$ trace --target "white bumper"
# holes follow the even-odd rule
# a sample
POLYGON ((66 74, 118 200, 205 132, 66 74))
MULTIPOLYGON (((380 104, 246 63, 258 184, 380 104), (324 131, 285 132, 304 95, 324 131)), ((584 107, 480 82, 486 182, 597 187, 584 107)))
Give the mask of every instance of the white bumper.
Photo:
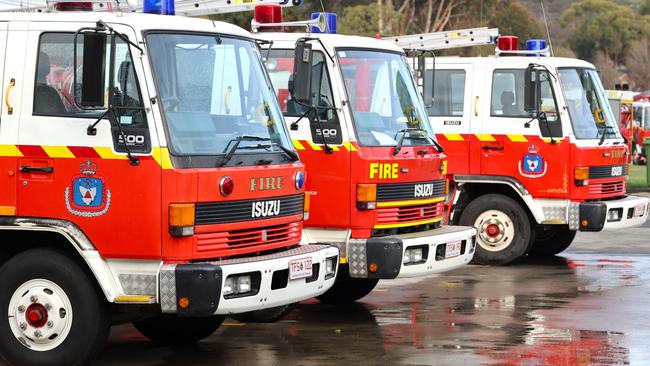
POLYGON ((475 245, 476 229, 471 227, 457 226, 444 226, 437 229, 414 233, 364 239, 350 239, 346 243, 336 244, 341 247, 342 253, 349 266, 350 276, 354 278, 365 278, 390 279, 408 277, 416 277, 453 270, 470 262, 475 252, 475 245), (421 249, 422 259, 415 263, 409 264, 403 264, 406 252, 416 248, 421 249), (459 252, 448 258, 446 252, 447 244, 460 242, 461 247, 459 252))
POLYGON ((417 277, 453 270, 469 263, 473 258, 475 251, 475 237, 477 233, 476 229, 472 227, 454 226, 444 226, 440 228, 425 232, 414 234, 401 235, 403 243, 404 252, 414 247, 418 247, 424 245, 428 245, 428 254, 425 262, 417 264, 402 264, 398 278, 417 277), (450 258, 446 258, 442 255, 436 255, 446 250, 447 243, 463 242, 461 254, 450 258))
POLYGON ((621 199, 610 201, 603 201, 607 208, 607 217, 604 225, 603 230, 615 230, 639 226, 644 224, 648 217, 648 212, 650 209, 650 198, 638 196, 628 196, 621 199), (615 210, 622 214, 618 220, 610 220, 610 212, 615 210), (639 216, 638 214, 641 209, 642 212, 639 216), (634 214, 636 210, 637 215, 634 214))
POLYGON ((231 314, 253 311, 290 304, 321 295, 333 285, 336 277, 336 272, 326 278, 325 269, 325 262, 327 258, 335 257, 335 267, 338 262, 338 248, 327 245, 302 245, 295 249, 269 255, 254 257, 185 265, 163 265, 160 271, 160 280, 159 297, 162 312, 190 316, 205 316, 208 312, 212 314, 231 314), (224 296, 223 290, 226 279, 231 275, 251 274, 254 279, 251 292, 243 295, 235 296, 224 296), (289 263, 294 260, 311 257, 314 269, 312 278, 288 279, 289 263), (179 300, 188 296, 190 307, 199 302, 205 303, 204 307, 187 310, 180 307, 179 300), (208 277, 219 279, 211 281, 200 281, 208 277), (318 274, 314 268, 318 263, 318 274), (191 300, 194 295, 196 301, 191 300))

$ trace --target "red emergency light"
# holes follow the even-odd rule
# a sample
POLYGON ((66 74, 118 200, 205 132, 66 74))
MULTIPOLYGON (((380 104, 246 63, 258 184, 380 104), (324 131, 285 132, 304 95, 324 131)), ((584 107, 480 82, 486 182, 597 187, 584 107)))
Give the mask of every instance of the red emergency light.
POLYGON ((55 4, 55 9, 58 11, 93 11, 93 2, 59 2, 55 4))
MULTIPOLYGON (((282 7, 279 5, 260 5, 255 7, 254 12, 254 21, 259 24, 280 23, 283 21, 282 7)), ((270 26, 268 27, 261 27, 257 30, 262 31, 283 31, 283 27, 279 26, 270 26)))
MULTIPOLYGON (((518 51, 518 36, 499 36, 497 39, 497 46, 500 52, 507 51, 518 51)), ((515 55, 511 53, 502 53, 500 55, 502 56, 515 55)))

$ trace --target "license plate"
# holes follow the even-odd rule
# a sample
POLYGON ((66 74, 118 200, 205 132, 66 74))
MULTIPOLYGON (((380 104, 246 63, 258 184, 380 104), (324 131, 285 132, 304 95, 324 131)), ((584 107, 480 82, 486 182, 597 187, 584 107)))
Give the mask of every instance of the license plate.
POLYGON ((640 204, 642 205, 637 205, 634 210, 634 217, 640 217, 644 215, 645 211, 645 204, 640 204))
POLYGON ((445 258, 450 258, 458 256, 461 254, 461 248, 462 242, 458 241, 456 242, 447 243, 446 246, 445 258))
POLYGON ((289 277, 291 280, 303 278, 308 277, 312 275, 312 257, 303 258, 291 261, 289 264, 289 277))

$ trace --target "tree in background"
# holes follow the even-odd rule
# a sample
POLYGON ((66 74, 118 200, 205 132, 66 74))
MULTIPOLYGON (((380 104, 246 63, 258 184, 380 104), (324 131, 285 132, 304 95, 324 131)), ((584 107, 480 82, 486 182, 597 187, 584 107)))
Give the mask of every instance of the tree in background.
POLYGON ((632 42, 642 34, 644 26, 643 19, 628 6, 618 4, 609 0, 580 0, 571 5, 561 16, 561 24, 570 32, 567 39, 570 46, 579 58, 591 61, 598 51, 602 51, 608 57, 617 63, 622 62, 632 42))
POLYGON ((617 84, 619 73, 616 64, 605 52, 598 50, 594 57, 593 63, 596 68, 599 72, 601 80, 605 89, 614 89, 616 82, 617 84))
POLYGON ((650 39, 646 37, 633 43, 628 53, 626 63, 629 75, 635 82, 638 88, 646 89, 650 89, 650 39))

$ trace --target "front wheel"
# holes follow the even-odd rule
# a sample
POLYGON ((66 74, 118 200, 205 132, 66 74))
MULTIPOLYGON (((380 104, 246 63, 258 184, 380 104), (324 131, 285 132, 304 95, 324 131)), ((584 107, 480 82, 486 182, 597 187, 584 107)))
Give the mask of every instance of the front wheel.
POLYGON ((460 224, 463 225, 476 227, 478 231, 477 241, 478 245, 473 259, 473 263, 496 265, 504 265, 512 263, 524 257, 530 249, 532 232, 529 217, 523 207, 510 197, 500 194, 487 194, 472 200, 461 213, 460 224))
POLYGON ((337 275, 335 283, 327 292, 317 297, 321 302, 336 305, 343 305, 352 303, 368 295, 376 286, 379 280, 378 279, 356 278, 349 277, 349 265, 340 265, 337 275))
POLYGON ((282 319, 296 308, 296 304, 290 304, 288 305, 281 306, 260 310, 237 314, 229 315, 234 319, 246 323, 272 323, 282 319))
POLYGON ((213 334, 220 326, 225 318, 225 316, 216 316, 189 318, 174 316, 176 315, 160 315, 155 317, 142 320, 133 323, 136 329, 144 336, 155 342, 168 345, 183 345, 195 343, 213 334))
POLYGON ((17 255, 11 259, 0 268, 0 309, 8 313, 8 318, 0 322, 0 357, 10 364, 21 365, 79 365, 89 363, 102 349, 106 341, 110 327, 110 313, 108 304, 99 293, 93 280, 74 260, 56 251, 44 249, 33 249, 17 255))
POLYGON ((530 253, 531 256, 538 257, 550 257, 560 253, 569 247, 575 238, 577 231, 571 230, 565 225, 557 226, 542 227, 538 227, 535 233, 534 241, 530 253))

